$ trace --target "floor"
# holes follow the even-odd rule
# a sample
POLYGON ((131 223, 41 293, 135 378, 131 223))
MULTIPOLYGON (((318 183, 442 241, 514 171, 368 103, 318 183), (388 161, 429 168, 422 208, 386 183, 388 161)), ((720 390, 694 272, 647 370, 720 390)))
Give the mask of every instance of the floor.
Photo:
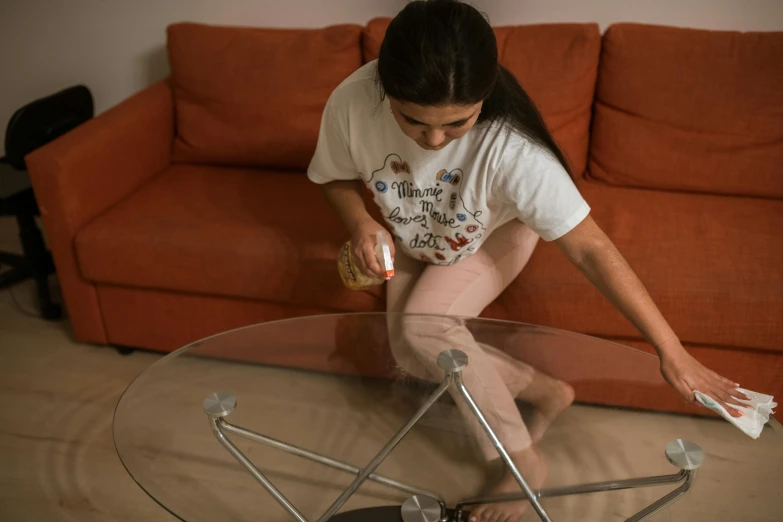
MULTIPOLYGON (((268 368, 191 359, 159 370, 153 386, 132 388, 124 399, 117 418, 122 423, 118 442, 126 464, 155 496, 192 520, 290 520, 214 439, 199 408, 206 391, 229 381, 241 404, 228 420, 358 464, 365 463, 411 411, 399 397, 390 402, 388 387, 375 383, 268 368), (189 379, 176 379, 186 371, 189 379), (393 407, 377 408, 379 402, 393 407)), ((26 314, 34 309, 31 284, 20 284, 11 293, 0 290, 0 494, 0 521, 176 521, 133 481, 119 459, 112 434, 113 411, 121 395, 135 377, 161 356, 139 351, 125 357, 108 348, 72 342, 67 321, 49 324, 26 314)), ((783 518, 783 498, 778 496, 783 478, 783 433, 768 428, 755 442, 724 421, 616 410, 580 405, 568 409, 553 426, 540 447, 550 466, 549 486, 676 472, 663 457, 665 442, 680 437, 699 441, 708 456, 692 492, 675 506, 648 519, 655 521, 716 521, 773 522, 783 518)), ((434 429, 439 420, 432 418, 409 436, 378 472, 445 493, 448 502, 473 493, 481 486, 482 471, 456 425, 445 422, 446 429, 434 429)), ((245 440, 237 444, 313 520, 346 483, 347 478, 245 440)), ((672 488, 658 487, 544 501, 554 520, 622 521, 672 488)), ((407 496, 375 484, 364 489, 350 502, 352 507, 398 503, 407 496)), ((17 249, 12 221, 0 220, 0 249, 17 249)), ((451 420, 449 405, 444 404, 439 414, 451 420)), ((531 511, 522 520, 538 520, 531 511)))

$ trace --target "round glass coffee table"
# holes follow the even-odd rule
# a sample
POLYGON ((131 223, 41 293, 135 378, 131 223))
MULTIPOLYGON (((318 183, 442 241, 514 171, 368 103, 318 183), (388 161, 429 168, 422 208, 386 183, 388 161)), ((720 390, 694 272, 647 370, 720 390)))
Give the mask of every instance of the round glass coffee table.
MULTIPOLYGON (((504 321, 384 314, 350 314, 308 317, 267 323, 227 332, 190 344, 156 362, 132 382, 116 406, 113 434, 120 459, 138 485, 176 518, 187 521, 466 522, 472 505, 514 501, 529 505, 522 520, 585 521, 627 521, 774 520, 783 510, 778 490, 783 474, 783 427, 772 418, 756 441, 722 419, 669 413, 662 411, 677 398, 659 374, 659 360, 650 354, 600 339, 559 330, 504 321), (549 469, 546 482, 535 485, 514 462, 499 435, 501 428, 469 373, 482 364, 498 364, 498 360, 573 386, 577 401, 554 418, 535 449, 549 469), (489 468, 502 467, 520 488, 498 494, 484 486, 489 468), (484 447, 495 452, 490 462, 484 447)), ((519 400, 522 418, 534 424, 541 412, 519 400)))

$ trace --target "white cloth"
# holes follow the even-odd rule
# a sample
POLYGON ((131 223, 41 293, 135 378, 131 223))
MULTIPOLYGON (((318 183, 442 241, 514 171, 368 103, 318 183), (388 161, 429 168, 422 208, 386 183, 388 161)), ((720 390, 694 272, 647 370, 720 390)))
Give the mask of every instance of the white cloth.
POLYGON ((745 394, 750 400, 743 400, 738 398, 737 400, 748 406, 732 406, 742 412, 742 416, 736 418, 730 415, 724 407, 705 394, 698 391, 694 391, 696 399, 703 405, 719 414, 745 433, 754 439, 759 437, 764 425, 768 422, 769 418, 777 404, 773 400, 773 396, 757 393, 741 388, 736 389, 745 394))
POLYGON ((350 76, 332 93, 324 110, 316 151, 308 170, 309 179, 320 184, 338 180, 362 180, 371 192, 395 238, 409 256, 432 264, 449 265, 476 251, 491 232, 511 220, 518 218, 546 241, 555 240, 571 230, 587 216, 590 209, 566 171, 548 151, 513 132, 500 123, 476 125, 463 136, 437 151, 424 150, 402 132, 391 113, 388 99, 381 100, 375 78, 376 62, 370 62, 350 76))

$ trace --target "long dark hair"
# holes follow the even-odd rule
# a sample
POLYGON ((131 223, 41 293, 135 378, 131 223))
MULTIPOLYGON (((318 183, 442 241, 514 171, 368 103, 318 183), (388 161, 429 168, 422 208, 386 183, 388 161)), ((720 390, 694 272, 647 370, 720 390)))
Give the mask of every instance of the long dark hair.
POLYGON ((494 32, 485 17, 474 8, 457 0, 413 0, 390 23, 381 46, 378 61, 378 79, 382 94, 399 100, 427 106, 458 105, 472 105, 484 101, 477 124, 500 121, 506 123, 515 131, 552 153, 570 173, 566 159, 549 132, 536 106, 513 75, 499 63, 497 44, 494 32))

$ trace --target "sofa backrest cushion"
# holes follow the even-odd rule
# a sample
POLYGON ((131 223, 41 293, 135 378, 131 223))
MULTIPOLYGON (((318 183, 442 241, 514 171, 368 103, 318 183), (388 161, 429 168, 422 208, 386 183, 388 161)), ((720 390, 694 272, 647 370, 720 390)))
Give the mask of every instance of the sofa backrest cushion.
POLYGON ((725 194, 782 198, 783 194, 783 39, 783 32, 747 33, 699 30, 635 24, 618 24, 610 27, 604 35, 598 81, 589 168, 590 177, 615 185, 725 194))
POLYGON ((177 134, 174 146, 174 161, 180 162, 237 166, 258 166, 287 169, 306 169, 315 149, 322 111, 329 96, 339 83, 362 65, 361 50, 361 25, 339 25, 316 30, 247 28, 178 23, 168 27, 168 47, 175 104, 177 134))
MULTIPOLYGON (((600 31, 596 24, 542 24, 536 25, 495 27, 495 31, 501 63, 512 72, 537 105, 556 141, 568 159, 574 176, 580 176, 585 170, 589 140, 589 129, 601 41, 600 31)), ((368 23, 362 38, 363 56, 365 63, 377 59, 381 44, 391 19, 379 18, 368 23)))

